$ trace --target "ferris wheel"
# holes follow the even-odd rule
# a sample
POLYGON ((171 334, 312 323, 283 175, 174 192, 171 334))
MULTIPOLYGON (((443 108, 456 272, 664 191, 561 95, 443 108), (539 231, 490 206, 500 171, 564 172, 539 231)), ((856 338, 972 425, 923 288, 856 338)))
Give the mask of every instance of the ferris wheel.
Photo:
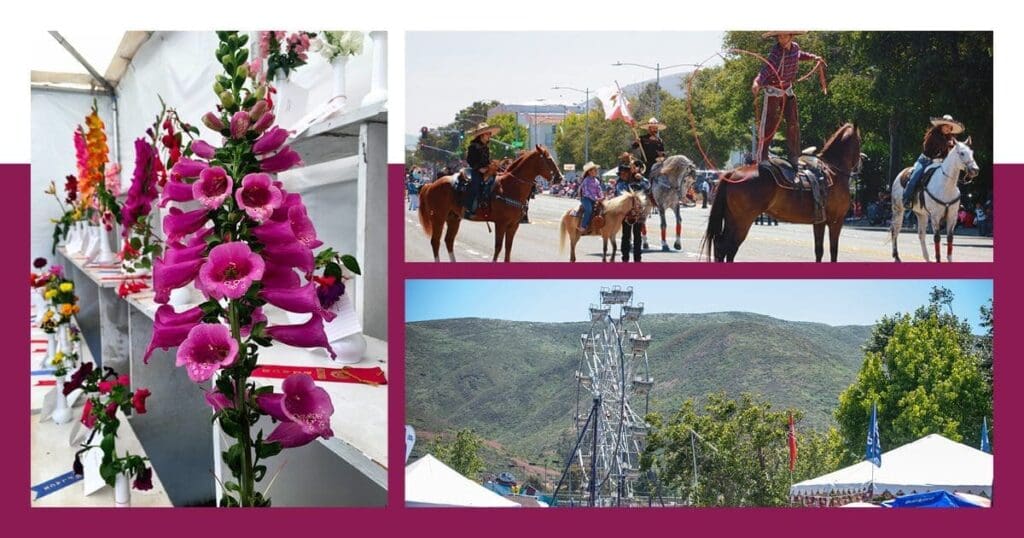
POLYGON ((583 470, 582 489, 588 492, 590 506, 616 506, 634 503, 634 484, 639 477, 639 462, 648 429, 643 419, 648 410, 649 396, 653 384, 647 353, 652 336, 644 333, 640 323, 644 308, 643 303, 633 304, 633 288, 614 286, 600 289, 600 302, 589 306, 590 331, 580 336, 581 353, 575 373, 576 389, 575 425, 577 441, 571 460, 583 470))

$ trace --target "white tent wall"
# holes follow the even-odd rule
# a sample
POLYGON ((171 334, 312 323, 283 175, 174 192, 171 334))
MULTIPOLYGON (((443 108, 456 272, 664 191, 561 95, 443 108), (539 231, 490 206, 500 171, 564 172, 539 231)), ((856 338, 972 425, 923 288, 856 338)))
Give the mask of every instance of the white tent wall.
POLYGON ((98 105, 100 115, 108 125, 108 135, 111 131, 112 101, 109 96, 32 88, 31 94, 31 251, 32 259, 43 256, 52 262, 55 258, 51 253, 53 226, 51 219, 59 218, 62 213, 56 201, 43 193, 52 180, 56 183, 58 194, 63 201, 65 176, 72 174, 77 174, 73 133, 76 127, 83 124, 95 98, 98 105))

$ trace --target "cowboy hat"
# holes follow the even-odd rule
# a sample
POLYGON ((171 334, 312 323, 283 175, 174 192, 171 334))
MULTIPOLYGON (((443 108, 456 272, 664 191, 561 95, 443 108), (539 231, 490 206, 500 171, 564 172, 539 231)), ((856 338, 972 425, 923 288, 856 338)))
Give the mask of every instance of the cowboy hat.
POLYGON ((599 166, 592 161, 589 161, 583 166, 582 171, 584 175, 588 172, 593 169, 597 169, 598 167, 599 166))
POLYGON ((964 125, 960 122, 953 119, 951 115, 947 114, 939 118, 934 117, 930 119, 932 126, 947 125, 952 126, 952 134, 961 134, 965 129, 964 125))
POLYGON ((494 135, 501 131, 501 128, 497 126, 490 126, 487 122, 482 122, 474 129, 467 132, 467 137, 472 140, 480 136, 485 133, 489 132, 494 135))
POLYGON ((658 121, 656 117, 651 117, 647 122, 640 125, 641 128, 648 128, 653 126, 658 128, 659 131, 666 129, 667 125, 658 121))
POLYGON ((807 33, 807 31, 770 31, 762 33, 762 38, 770 38, 780 36, 778 35, 788 34, 792 36, 803 35, 807 33))

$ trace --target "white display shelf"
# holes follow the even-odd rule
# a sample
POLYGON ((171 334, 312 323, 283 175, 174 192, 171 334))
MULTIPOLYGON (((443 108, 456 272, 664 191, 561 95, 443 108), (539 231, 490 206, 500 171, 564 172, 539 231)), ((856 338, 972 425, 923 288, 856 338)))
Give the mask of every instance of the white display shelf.
POLYGON ((361 127, 367 124, 378 124, 386 126, 388 120, 387 103, 382 102, 348 111, 311 126, 303 132, 289 141, 290 147, 301 155, 305 165, 310 166, 325 162, 363 154, 369 148, 362 148, 360 143, 361 127))

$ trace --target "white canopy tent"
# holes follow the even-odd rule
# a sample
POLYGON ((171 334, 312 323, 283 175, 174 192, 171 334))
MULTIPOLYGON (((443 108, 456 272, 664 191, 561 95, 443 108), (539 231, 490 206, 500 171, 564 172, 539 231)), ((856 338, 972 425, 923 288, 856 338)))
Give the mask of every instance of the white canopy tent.
POLYGON ((818 497, 829 497, 867 491, 873 482, 873 493, 897 495, 943 490, 982 495, 991 499, 993 475, 993 459, 992 455, 954 441, 937 434, 932 434, 881 454, 882 467, 876 467, 870 462, 864 461, 819 477, 794 484, 790 491, 791 498, 818 497))
POLYGON ((427 454, 406 467, 405 484, 406 507, 501 507, 518 508, 520 505, 489 490, 458 473, 431 455, 427 454))

